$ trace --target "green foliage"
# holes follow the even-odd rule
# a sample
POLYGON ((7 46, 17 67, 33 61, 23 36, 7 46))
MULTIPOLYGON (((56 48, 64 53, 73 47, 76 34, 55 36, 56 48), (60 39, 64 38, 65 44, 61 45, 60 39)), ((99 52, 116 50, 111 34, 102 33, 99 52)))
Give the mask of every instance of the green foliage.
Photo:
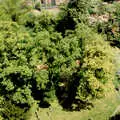
MULTIPOLYGON (((4 14, 2 15, 6 14, 5 15, 9 17, 9 19, 12 19, 13 21, 17 21, 21 15, 25 14, 29 9, 24 9, 22 8, 24 0, 16 0, 18 1, 14 0, 3 0, 5 1, 0 1, 1 4, 0 7, 2 10, 3 12, 4 10, 4 14)), ((3 20, 4 16, 3 15, 3 18, 1 17, 3 20)))
POLYGON ((104 35, 106 38, 106 40, 110 42, 112 46, 115 46, 120 47, 120 33, 119 35, 120 28, 119 23, 120 25, 120 19, 119 21, 120 15, 120 11, 119 13, 120 9, 120 3, 116 2, 112 3, 114 4, 108 4, 104 5, 104 10, 105 8, 104 13, 103 10, 98 10, 103 12, 102 14, 106 14, 107 18, 105 22, 104 21, 104 20, 100 22, 97 21, 93 26, 95 26, 96 29, 97 27, 97 32, 104 35))
POLYGON ((113 90, 114 88, 112 84, 115 75, 113 61, 113 54, 112 49, 107 42, 104 41, 102 37, 96 33, 86 25, 82 23, 77 25, 77 29, 76 27, 75 32, 68 31, 64 39, 65 43, 63 45, 60 41, 59 45, 60 51, 63 50, 61 57, 62 59, 59 58, 60 61, 56 63, 58 64, 63 63, 59 66, 59 70, 55 78, 58 79, 59 83, 57 89, 57 94, 59 101, 60 99, 60 103, 64 108, 75 109, 79 110, 80 109, 92 104, 88 103, 93 99, 102 97, 107 94, 109 90, 113 90), (72 45, 77 46, 71 49, 75 51, 69 53, 69 44, 72 45), (69 62, 62 63, 63 59, 65 62, 69 57, 69 62), (76 63, 77 59, 78 61, 79 59, 80 63, 78 66, 76 63), (62 50, 60 46, 60 45, 62 45, 62 50), (65 56, 62 58, 63 54, 65 56), (65 44, 65 48, 64 50, 64 46, 65 44), (71 42, 72 40, 72 43, 68 43, 71 42))
POLYGON ((12 103, 9 101, 5 101, 2 106, 2 109, 4 109, 1 113, 4 118, 4 119, 9 120, 25 120, 25 117, 26 113, 25 115, 26 111, 24 107, 24 109, 16 106, 12 103))
POLYGON ((91 5, 92 1, 91 0, 87 1, 89 0, 77 0, 73 1, 75 0, 71 1, 73 0, 69 1, 68 5, 61 8, 62 10, 62 14, 61 18, 58 22, 57 29, 58 31, 63 33, 64 36, 66 30, 73 30, 77 27, 74 27, 80 22, 85 22, 83 23, 87 24, 89 15, 89 10, 92 6, 91 5))
POLYGON ((46 86, 48 82, 48 73, 46 69, 42 70, 40 70, 36 67, 39 65, 45 64, 43 62, 42 64, 42 59, 41 52, 39 48, 41 48, 41 44, 38 49, 37 46, 40 43, 35 42, 24 29, 20 28, 20 26, 13 22, 11 22, 1 21, 0 28, 0 44, 1 42, 0 53, 1 58, 0 61, 0 86, 1 84, 0 92, 1 90, 0 94, 2 97, 3 95, 6 101, 7 99, 11 102, 18 105, 24 105, 31 106, 37 98, 36 97, 39 92, 39 100, 44 98, 42 97, 44 93, 40 91, 47 89, 46 88, 46 86))
POLYGON ((18 23, 23 25, 28 28, 28 29, 33 31, 34 32, 39 32, 44 30, 53 31, 54 29, 54 25, 55 27, 56 21, 55 23, 56 20, 53 15, 48 12, 44 11, 40 12, 42 13, 38 12, 37 12, 33 10, 34 11, 30 11, 24 14, 19 17, 18 23))
POLYGON ((75 1, 72 2, 71 0, 69 4, 70 8, 72 8, 76 9, 76 11, 81 13, 82 14, 87 14, 88 10, 90 6, 91 0, 90 1, 84 0, 79 0, 75 1))
MULTIPOLYGON (((93 1, 82 0, 78 0, 73 2, 71 1, 61 14, 64 15, 57 20, 52 15, 44 11, 40 12, 26 7, 22 10, 23 5, 24 1, 5 0, 0 6, 1 11, 0 12, 0 59, 0 96, 2 96, 4 100, 1 103, 2 106, 5 101, 6 106, 2 107, 4 112, 0 111, 3 117, 7 119, 13 119, 17 116, 18 119, 24 119, 24 113, 28 112, 27 113, 29 117, 29 111, 35 111, 38 102, 42 107, 47 107, 54 101, 58 98, 60 105, 67 109, 71 109, 78 110, 92 104, 90 102, 95 98, 102 97, 107 94, 108 90, 113 90, 112 82, 114 78, 114 70, 112 54, 112 48, 105 42, 101 36, 94 32, 95 30, 88 27, 88 18, 90 14, 90 10, 94 13, 93 7, 97 4, 97 0, 93 1), (36 106, 33 107, 35 103, 36 106)), ((117 26, 119 22, 119 13, 118 11, 119 7, 116 7, 115 17, 117 22, 117 26)), ((96 9, 100 6, 98 5, 95 9, 96 9)), ((95 12, 96 13, 100 11, 95 12)))
POLYGON ((113 89, 112 84, 113 79, 114 81, 114 66, 112 62, 112 58, 113 54, 111 49, 112 49, 107 43, 103 41, 103 38, 99 35, 95 33, 89 28, 86 26, 82 24, 80 24, 76 30, 77 36, 79 36, 80 40, 81 38, 83 42, 84 47, 83 45, 82 61, 83 61, 82 65, 80 69, 81 78, 79 82, 79 85, 77 94, 76 98, 78 99, 78 98, 84 101, 88 101, 94 98, 100 97, 104 95, 104 92, 106 95, 106 90, 109 89, 107 90, 113 89))
POLYGON ((113 6, 112 8, 112 5, 107 5, 109 4, 105 3, 101 0, 91 0, 90 8, 88 9, 90 14, 99 15, 107 14, 106 13, 108 10, 110 10, 108 11, 112 10, 113 6))

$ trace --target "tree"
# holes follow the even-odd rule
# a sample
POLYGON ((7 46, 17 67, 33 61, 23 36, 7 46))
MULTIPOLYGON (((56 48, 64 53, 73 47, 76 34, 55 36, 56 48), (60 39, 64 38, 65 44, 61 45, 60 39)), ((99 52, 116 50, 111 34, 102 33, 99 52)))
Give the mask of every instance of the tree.
POLYGON ((45 96, 45 92, 47 88, 47 84, 49 80, 48 75, 48 70, 43 68, 39 70, 37 66, 39 65, 44 66, 45 64, 43 61, 43 57, 41 51, 41 46, 38 47, 39 43, 39 41, 34 41, 31 37, 25 30, 24 28, 20 27, 17 23, 13 22, 4 21, 0 21, 0 44, 1 42, 0 53, 1 58, 0 61, 0 84, 1 86, 0 91, 0 95, 3 96, 4 100, 7 101, 18 107, 23 107, 23 109, 27 109, 31 107, 36 101, 37 100, 41 101, 43 100, 45 96))
POLYGON ((67 6, 66 4, 63 8, 62 6, 61 8, 62 11, 60 15, 61 17, 61 18, 58 22, 58 24, 56 28, 58 31, 63 33, 64 36, 66 30, 73 30, 75 29, 77 24, 81 22, 84 22, 86 24, 88 23, 89 11, 89 10, 92 6, 91 3, 92 5, 92 1, 90 0, 72 0, 70 1, 69 2, 67 6))
POLYGON ((84 101, 90 101, 94 98, 104 97, 103 96, 108 92, 112 90, 114 90, 113 81, 115 76, 115 72, 113 61, 112 63, 113 58, 113 54, 112 49, 109 45, 109 44, 105 42, 101 36, 96 33, 95 33, 88 27, 82 24, 79 24, 76 30, 76 36, 78 36, 80 40, 84 41, 83 42, 82 46, 83 44, 82 61, 83 61, 79 72, 80 76, 79 87, 76 89, 78 90, 76 96, 76 98, 84 101))

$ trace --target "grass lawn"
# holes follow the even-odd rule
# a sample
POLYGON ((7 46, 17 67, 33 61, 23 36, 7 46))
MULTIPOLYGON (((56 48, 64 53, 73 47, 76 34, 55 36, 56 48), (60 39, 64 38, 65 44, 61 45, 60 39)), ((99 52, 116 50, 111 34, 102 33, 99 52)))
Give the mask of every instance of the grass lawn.
MULTIPOLYGON (((47 108, 43 108, 45 109, 41 108, 39 110, 38 115, 40 119, 41 120, 108 120, 110 116, 114 113, 115 109, 119 106, 120 102, 120 98, 118 97, 117 93, 110 93, 110 95, 105 97, 104 99, 96 100, 94 103, 94 107, 90 110, 81 110, 80 112, 76 111, 71 112, 63 111, 61 107, 55 103, 51 106, 53 106, 51 110, 47 108)), ((35 116, 33 116, 35 117, 30 120, 37 120, 35 116)))

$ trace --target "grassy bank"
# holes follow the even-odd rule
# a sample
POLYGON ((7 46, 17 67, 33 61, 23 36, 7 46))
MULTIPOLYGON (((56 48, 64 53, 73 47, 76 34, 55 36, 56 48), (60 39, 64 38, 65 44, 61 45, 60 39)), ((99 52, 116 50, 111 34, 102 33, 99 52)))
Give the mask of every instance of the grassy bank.
MULTIPOLYGON (((54 106, 51 110, 47 108, 41 109, 40 109, 38 114, 40 119, 41 120, 108 120, 110 116, 114 113, 115 109, 119 106, 120 100, 120 99, 117 94, 118 93, 111 93, 110 95, 105 97, 105 98, 98 100, 94 102, 94 107, 90 110, 82 110, 79 112, 74 111, 72 112, 63 111, 60 107, 55 104, 56 105, 52 105, 54 106)), ((32 118, 32 119, 37 120, 36 118, 32 118)))

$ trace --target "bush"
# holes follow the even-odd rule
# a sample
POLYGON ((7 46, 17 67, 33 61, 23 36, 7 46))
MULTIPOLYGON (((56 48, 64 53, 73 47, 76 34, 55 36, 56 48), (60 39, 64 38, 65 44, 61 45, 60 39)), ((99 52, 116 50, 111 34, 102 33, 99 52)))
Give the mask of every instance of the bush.
POLYGON ((9 101, 14 104, 18 106, 24 106, 31 107, 32 104, 37 100, 43 100, 45 96, 44 96, 46 89, 48 81, 48 72, 47 68, 42 67, 43 66, 47 66, 43 61, 43 57, 44 57, 41 52, 42 45, 45 46, 42 44, 38 44, 40 43, 36 40, 35 42, 32 38, 25 30, 14 22, 2 21, 0 21, 0 44, 1 42, 0 53, 1 58, 0 61, 0 86, 1 84, 0 92, 1 90, 0 95, 4 97, 5 101, 9 101))
POLYGON ((73 0, 69 1, 68 5, 63 7, 62 7, 61 11, 62 9, 62 15, 60 15, 61 17, 62 18, 58 20, 58 23, 56 27, 56 30, 63 33, 64 36, 66 30, 73 30, 75 29, 77 24, 80 22, 84 22, 86 25, 88 21, 89 11, 90 7, 91 9, 91 0, 90 1, 86 0, 79 0, 71 1, 73 0))
POLYGON ((24 108, 20 108, 20 107, 15 105, 9 101, 5 101, 2 106, 3 111, 1 111, 1 113, 4 118, 4 119, 9 120, 26 120, 25 117, 26 116, 26 112, 28 108, 25 109, 25 106, 24 108))
MULTIPOLYGON (((58 20, 56 26, 56 19, 50 14, 43 12, 37 15, 30 11, 24 14, 17 12, 15 8, 11 10, 7 17, 12 21, 5 20, 5 18, 0 20, 0 58, 0 94, 4 99, 8 108, 5 106, 8 112, 4 117, 15 116, 16 115, 23 117, 21 114, 32 109, 33 104, 37 102, 43 107, 48 107, 52 101, 58 98, 59 102, 64 108, 69 109, 79 110, 91 104, 92 99, 104 96, 108 91, 113 89, 112 82, 114 78, 114 69, 112 61, 112 50, 110 46, 105 42, 101 36, 94 32, 95 30, 91 29, 86 25, 91 7, 91 1, 83 0, 79 0, 69 4, 63 17, 58 20), (13 111, 16 110, 17 112, 10 113, 8 110, 10 106, 13 111), (55 27, 59 32, 59 33, 55 31, 55 27)), ((4 15, 6 11, 3 10, 0 14, 4 15)), ((10 11, 12 6, 10 4, 10 11)))
POLYGON ((80 24, 78 24, 78 25, 74 32, 70 31, 66 32, 67 37, 66 35, 65 38, 58 43, 60 44, 59 45, 60 50, 59 57, 61 52, 62 53, 60 61, 56 63, 59 63, 59 69, 58 73, 56 73, 58 71, 53 71, 56 75, 53 80, 55 80, 54 79, 59 81, 57 84, 56 93, 58 97, 60 103, 64 108, 69 109, 79 110, 86 107, 90 105, 91 107, 91 103, 92 99, 101 98, 99 97, 104 97, 109 91, 114 89, 113 82, 115 74, 114 70, 115 71, 113 63, 113 54, 112 49, 107 42, 105 42, 101 36, 94 32, 94 30, 89 28, 88 26, 82 23, 80 24), (77 46, 72 48, 73 52, 70 52, 71 49, 68 43, 69 43, 72 42, 70 45, 72 45, 77 46), (63 44, 62 43, 63 40, 67 42, 63 44), (66 61, 68 58, 69 62, 66 61), (62 50, 60 47, 62 45, 62 50), (64 46, 65 44, 65 48, 64 50, 64 46))
POLYGON ((112 61, 113 57, 112 48, 105 42, 101 36, 96 33, 94 33, 91 29, 86 26, 82 24, 79 24, 77 29, 76 30, 76 36, 79 36, 79 38, 82 42, 82 46, 83 50, 82 55, 82 64, 79 72, 80 76, 79 85, 77 89, 78 90, 77 93, 76 98, 85 101, 90 101, 94 98, 96 98, 103 97, 109 90, 113 90, 114 86, 113 88, 112 82, 114 79, 115 74, 114 70, 114 66, 112 61))
POLYGON ((37 12, 33 10, 31 11, 30 11, 24 14, 19 17, 18 24, 24 25, 24 26, 30 30, 31 30, 36 33, 44 30, 53 31, 54 29, 55 23, 56 25, 56 20, 54 16, 48 12, 44 11, 40 12, 37 12))

